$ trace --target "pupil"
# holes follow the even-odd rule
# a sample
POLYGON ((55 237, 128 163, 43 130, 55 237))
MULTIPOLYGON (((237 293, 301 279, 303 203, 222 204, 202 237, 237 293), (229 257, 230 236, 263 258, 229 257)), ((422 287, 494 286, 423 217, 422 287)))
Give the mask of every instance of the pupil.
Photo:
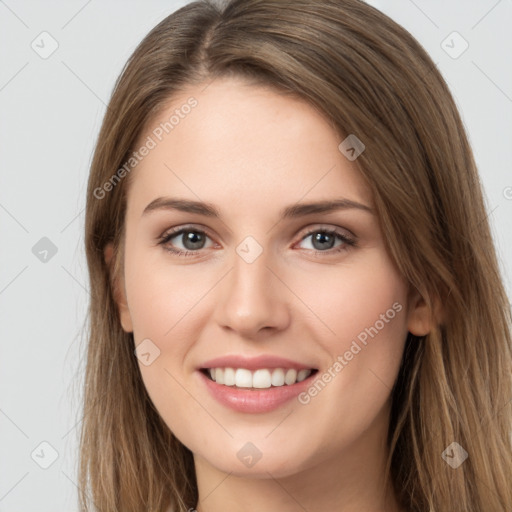
POLYGON ((325 245, 320 245, 320 249, 324 248, 332 248, 332 247, 334 240, 333 238, 330 234, 326 233, 317 233, 315 237, 313 239, 313 245, 317 248, 315 244, 317 243, 315 242, 321 242, 319 243, 325 242, 325 238, 330 239, 331 244, 328 244, 328 247, 325 245))
POLYGON ((185 236, 185 242, 189 242, 189 244, 185 243, 183 244, 189 249, 197 249, 201 248, 201 245, 204 240, 202 240, 202 236, 199 233, 195 232, 187 232, 185 236), (192 245, 192 247, 187 247, 187 245, 192 245))

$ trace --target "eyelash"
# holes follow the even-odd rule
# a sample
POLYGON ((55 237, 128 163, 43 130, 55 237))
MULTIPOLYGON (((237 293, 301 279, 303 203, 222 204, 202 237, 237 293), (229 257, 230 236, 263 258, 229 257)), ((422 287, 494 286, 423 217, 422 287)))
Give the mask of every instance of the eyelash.
MULTIPOLYGON (((209 238, 207 233, 203 230, 190 227, 181 227, 166 233, 159 238, 158 245, 162 245, 166 251, 182 257, 195 257, 203 249, 199 249, 195 251, 175 249, 168 245, 167 245, 171 239, 181 234, 190 232, 197 233, 204 235, 209 238)), ((313 234, 320 233, 337 237, 339 239, 343 242, 340 246, 323 251, 315 250, 313 248, 315 255, 332 255, 346 250, 357 245, 355 240, 345 235, 334 229, 317 228, 308 232, 301 238, 300 242, 301 242, 313 234)))

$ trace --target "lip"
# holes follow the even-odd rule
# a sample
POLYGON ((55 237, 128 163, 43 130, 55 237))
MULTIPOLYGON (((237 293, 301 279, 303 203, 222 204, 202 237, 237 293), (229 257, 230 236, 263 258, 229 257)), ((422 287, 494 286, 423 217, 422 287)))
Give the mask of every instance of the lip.
POLYGON ((313 369, 316 367, 306 364, 302 364, 296 361, 272 355, 262 355, 255 357, 246 357, 238 355, 229 355, 212 359, 205 362, 198 367, 198 369, 220 368, 224 368, 228 367, 233 368, 244 368, 253 371, 264 368, 268 369, 283 368, 289 369, 290 368, 298 370, 303 369, 313 369))
POLYGON ((197 368, 197 372, 208 391, 220 404, 235 411, 245 413, 263 413, 272 411, 282 406, 293 399, 310 386, 317 372, 314 372, 304 380, 290 385, 260 389, 243 389, 216 383, 204 373, 204 369, 215 368, 244 368, 252 371, 262 368, 272 369, 277 368, 314 369, 314 367, 291 360, 274 356, 266 355, 250 358, 236 355, 220 357, 207 361, 197 368))

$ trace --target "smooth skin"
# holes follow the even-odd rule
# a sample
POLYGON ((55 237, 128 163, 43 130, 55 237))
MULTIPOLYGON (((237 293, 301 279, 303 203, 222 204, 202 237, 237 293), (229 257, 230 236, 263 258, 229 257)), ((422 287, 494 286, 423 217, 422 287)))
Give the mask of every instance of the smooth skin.
MULTIPOLYGON (((401 277, 387 252, 368 187, 356 167, 337 149, 342 140, 324 117, 307 102, 230 77, 184 89, 140 136, 140 144, 192 95, 199 103, 132 171, 127 203, 123 275, 116 281, 116 293, 123 330, 134 333, 135 346, 149 338, 161 352, 149 367, 139 363, 144 383, 159 413, 178 439, 194 453, 199 493, 198 512, 273 511, 357 512, 400 511, 392 492, 385 498, 383 483, 391 389, 397 375, 408 331, 421 337, 431 329, 430 315, 423 300, 401 277), (207 391, 197 367, 210 358, 231 354, 250 356, 270 354, 292 359, 325 373, 364 329, 374 325, 395 302, 403 307, 325 387, 305 405, 294 399, 272 412, 251 414, 234 411, 217 402, 207 391), (280 219, 280 210, 291 205, 344 198, 372 209, 348 208, 296 218, 280 219), (148 204, 163 196, 212 203, 220 213, 219 218, 162 207, 143 213, 148 204), (249 264, 235 250, 250 235, 262 249, 261 255, 249 264), (256 464, 247 468, 236 454, 249 441, 263 454, 256 464), (333 229, 356 242, 352 246, 336 236, 315 244, 315 236, 322 229, 333 229), (173 227, 201 231, 187 238, 180 234, 162 241, 173 227), (191 251, 191 256, 173 254, 168 248, 191 251)), ((111 261, 112 246, 105 248, 106 261, 111 261)))

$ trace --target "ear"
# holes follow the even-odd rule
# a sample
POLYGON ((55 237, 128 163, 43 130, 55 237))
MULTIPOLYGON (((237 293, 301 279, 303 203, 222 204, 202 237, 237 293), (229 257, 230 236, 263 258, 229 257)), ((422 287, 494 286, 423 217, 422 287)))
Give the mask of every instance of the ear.
POLYGON ((113 243, 110 243, 105 246, 104 253, 104 257, 111 276, 111 280, 113 288, 112 291, 118 310, 121 325, 124 331, 128 333, 133 332, 133 326, 127 302, 123 276, 120 275, 114 261, 114 248, 113 243))
POLYGON ((427 335, 434 328, 434 319, 435 317, 431 309, 427 304, 425 300, 418 290, 413 289, 409 295, 408 314, 408 331, 412 334, 419 337, 427 335))

